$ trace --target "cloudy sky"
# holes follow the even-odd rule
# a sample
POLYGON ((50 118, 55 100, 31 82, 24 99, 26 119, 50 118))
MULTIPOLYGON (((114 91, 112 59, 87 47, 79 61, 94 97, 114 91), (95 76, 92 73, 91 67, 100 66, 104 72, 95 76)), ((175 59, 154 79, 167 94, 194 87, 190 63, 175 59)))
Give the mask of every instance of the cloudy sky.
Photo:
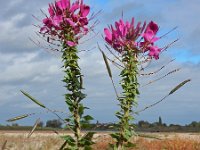
MULTIPOLYGON (((168 124, 172 123, 187 124, 194 120, 199 121, 200 107, 200 77, 200 21, 199 17, 200 11, 200 0, 150 0, 128 0, 124 1, 118 0, 85 0, 86 3, 91 5, 93 13, 102 10, 97 19, 101 22, 95 29, 100 34, 90 40, 85 42, 78 47, 81 49, 89 49, 90 51, 80 53, 80 65, 84 74, 85 92, 88 95, 84 103, 91 108, 88 112, 101 122, 113 122, 117 120, 114 114, 118 108, 113 89, 109 79, 100 52, 95 48, 98 41, 103 46, 102 29, 109 24, 113 23, 121 17, 123 11, 125 21, 131 19, 131 17, 135 17, 137 21, 148 21, 152 20, 158 23, 160 27, 159 36, 177 26, 178 28, 159 42, 159 46, 164 46, 169 43, 178 38, 180 40, 172 46, 164 53, 163 53, 158 61, 154 61, 151 65, 145 72, 153 71, 175 58, 176 60, 167 66, 158 74, 152 77, 146 77, 140 78, 141 85, 159 77, 176 68, 181 68, 181 71, 165 78, 160 81, 145 87, 140 88, 141 94, 139 97, 139 109, 160 99, 164 96, 175 86, 186 79, 191 78, 192 82, 188 84, 160 104, 138 115, 135 121, 142 120, 153 122, 157 121, 159 116, 168 124)), ((39 30, 32 25, 35 24, 41 24, 31 16, 34 15, 41 19, 43 16, 39 9, 47 11, 47 5, 51 0, 9 0, 0 2, 0 71, 0 124, 7 124, 6 120, 12 117, 28 113, 37 112, 37 115, 17 122, 20 124, 32 124, 39 117, 44 120, 56 117, 46 112, 23 96, 20 92, 21 89, 28 92, 43 103, 50 108, 60 110, 66 110, 63 96, 65 90, 61 81, 63 74, 61 68, 62 65, 59 53, 51 52, 40 48, 28 39, 30 37, 36 40, 41 40, 34 33, 39 30)), ((113 68, 114 79, 117 84, 118 78, 119 70, 113 68)), ((60 114, 64 117, 66 115, 60 114)))

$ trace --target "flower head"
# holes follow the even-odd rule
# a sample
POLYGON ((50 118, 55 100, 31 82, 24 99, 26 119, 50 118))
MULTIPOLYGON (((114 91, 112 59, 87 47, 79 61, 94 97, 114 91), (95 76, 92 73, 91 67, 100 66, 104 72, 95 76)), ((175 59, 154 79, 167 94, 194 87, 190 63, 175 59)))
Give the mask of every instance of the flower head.
POLYGON ((67 44, 69 46, 74 46, 78 44, 78 40, 84 35, 88 34, 88 26, 87 28, 88 23, 88 19, 87 17, 90 11, 90 7, 84 4, 83 5, 83 0, 77 0, 73 3, 71 4, 70 0, 59 0, 54 3, 50 4, 49 5, 48 11, 49 13, 49 17, 44 18, 43 21, 43 25, 40 30, 41 33, 50 35, 51 36, 56 36, 61 40, 67 44))
POLYGON ((112 26, 112 25, 107 28, 104 29, 105 38, 106 42, 110 45, 117 51, 121 53, 125 51, 130 50, 134 51, 136 53, 140 53, 149 52, 148 55, 157 59, 159 58, 159 54, 161 50, 161 49, 156 46, 154 46, 154 44, 158 39, 159 41, 159 37, 155 37, 159 29, 157 24, 152 21, 147 25, 146 26, 146 21, 143 25, 139 22, 135 27, 134 24, 134 19, 133 17, 131 22, 125 22, 121 19, 117 22, 115 22, 115 27, 112 26))

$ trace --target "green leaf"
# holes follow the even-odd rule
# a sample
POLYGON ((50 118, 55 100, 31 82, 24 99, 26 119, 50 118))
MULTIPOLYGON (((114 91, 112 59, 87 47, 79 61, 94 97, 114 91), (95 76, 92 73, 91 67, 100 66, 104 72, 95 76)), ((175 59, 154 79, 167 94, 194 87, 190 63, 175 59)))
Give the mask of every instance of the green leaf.
POLYGON ((186 80, 182 82, 169 92, 169 96, 170 95, 177 91, 178 90, 187 83, 191 81, 191 79, 187 79, 189 80, 186 80))
POLYGON ((86 122, 87 120, 87 122, 94 119, 92 116, 88 115, 87 115, 83 117, 86 122))
POLYGON ((71 96, 73 95, 69 94, 65 94, 65 98, 66 100, 65 101, 67 105, 72 106, 73 106, 73 101, 72 103, 71 96))
POLYGON ((109 149, 108 150, 118 150, 117 146, 118 145, 114 144, 109 143, 109 149), (111 148, 112 149, 110 149, 110 148, 111 148))
POLYGON ((29 116, 31 114, 26 114, 24 115, 18 116, 7 120, 7 122, 11 122, 15 121, 20 120, 29 116))
POLYGON ((109 64, 107 60, 107 58, 105 54, 101 49, 99 46, 98 46, 102 54, 104 61, 106 65, 107 70, 110 78, 112 78, 112 74, 109 64))
POLYGON ((84 149, 85 150, 91 150, 93 149, 89 146, 85 146, 84 149))
POLYGON ((83 89, 83 79, 81 74, 80 79, 80 88, 83 89))
POLYGON ((92 142, 93 135, 96 133, 94 132, 89 132, 85 134, 80 141, 81 142, 79 142, 82 147, 84 147, 84 150, 89 150, 92 148, 90 146, 94 144, 93 140, 92 142))
POLYGON ((66 150, 64 149, 67 144, 67 141, 65 141, 61 146, 59 149, 60 150, 66 150))
POLYGON ((67 144, 71 146, 75 146, 75 140, 69 135, 64 135, 66 136, 61 136, 61 138, 63 138, 66 142, 67 144))
MULTIPOLYGON (((79 97, 79 102, 86 97, 86 94, 84 94, 80 91, 78 92, 73 93, 78 99, 79 97)), ((77 85, 78 85, 78 84, 77 83, 77 85)))
POLYGON ((83 137, 83 139, 92 140, 93 137, 96 132, 90 132, 86 133, 83 137))
POLYGON ((125 144, 125 147, 130 148, 136 147, 136 144, 135 144, 131 142, 127 142, 129 143, 125 144))
POLYGON ((31 100, 38 105, 44 108, 46 108, 43 104, 38 101, 30 95, 27 93, 21 90, 22 93, 31 100))
POLYGON ((118 141, 119 141, 120 137, 120 134, 118 133, 114 133, 110 134, 110 136, 118 141))
POLYGON ((78 109, 80 117, 83 115, 85 109, 82 103, 81 105, 80 103, 79 107, 79 111, 78 109))
POLYGON ((116 114, 117 118, 121 119, 122 118, 122 114, 120 112, 116 112, 116 114))

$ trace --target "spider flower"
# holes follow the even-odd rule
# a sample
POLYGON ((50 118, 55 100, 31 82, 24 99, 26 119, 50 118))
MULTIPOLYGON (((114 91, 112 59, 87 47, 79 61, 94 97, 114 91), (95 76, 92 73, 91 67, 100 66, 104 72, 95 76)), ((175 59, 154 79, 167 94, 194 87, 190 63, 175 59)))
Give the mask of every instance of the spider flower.
POLYGON ((156 59, 159 59, 159 54, 161 51, 161 49, 153 44, 160 39, 158 38, 160 37, 156 37, 156 35, 159 29, 157 24, 152 21, 148 24, 146 26, 146 22, 142 24, 139 22, 135 27, 134 23, 134 19, 133 17, 131 22, 125 22, 121 19, 117 22, 115 22, 115 28, 111 25, 107 28, 104 29, 105 38, 106 42, 110 45, 117 51, 122 54, 124 51, 131 50, 138 54, 139 53, 144 53, 148 52, 148 55, 156 59))
POLYGON ((87 17, 90 11, 90 7, 84 4, 82 0, 77 0, 73 3, 70 2, 70 0, 60 0, 50 4, 48 10, 49 16, 45 16, 47 17, 43 19, 43 25, 40 30, 41 33, 46 35, 46 34, 54 37, 58 37, 62 42, 66 43, 70 47, 78 45, 78 41, 84 34, 85 36, 88 32, 88 27, 87 27, 89 20, 87 17))

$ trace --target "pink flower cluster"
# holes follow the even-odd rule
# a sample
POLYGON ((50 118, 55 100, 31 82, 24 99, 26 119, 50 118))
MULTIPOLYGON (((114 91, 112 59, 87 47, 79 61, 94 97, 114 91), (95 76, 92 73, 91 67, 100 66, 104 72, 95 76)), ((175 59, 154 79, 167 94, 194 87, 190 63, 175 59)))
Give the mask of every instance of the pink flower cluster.
POLYGON ((104 31, 105 35, 105 39, 109 45, 111 45, 114 49, 120 53, 121 53, 126 50, 133 50, 137 53, 143 53, 148 52, 149 57, 154 57, 155 59, 159 59, 159 54, 162 50, 160 48, 154 45, 154 44, 158 39, 159 41, 159 37, 155 37, 159 29, 157 24, 152 21, 146 26, 145 22, 142 26, 140 22, 139 22, 135 28, 134 23, 134 19, 133 17, 131 22, 130 24, 127 20, 126 24, 121 18, 119 22, 115 22, 115 29, 112 25, 108 28, 105 28, 104 31))
POLYGON ((48 13, 49 11, 49 17, 44 18, 43 21, 43 27, 41 27, 40 32, 44 34, 47 34, 52 36, 56 36, 64 42, 69 46, 74 46, 78 44, 78 40, 80 39, 82 35, 84 35, 88 33, 88 26, 87 28, 88 23, 88 19, 87 17, 90 11, 90 7, 84 4, 83 5, 83 0, 77 0, 73 3, 71 4, 70 0, 60 0, 58 1, 57 1, 53 4, 49 4, 48 13))

